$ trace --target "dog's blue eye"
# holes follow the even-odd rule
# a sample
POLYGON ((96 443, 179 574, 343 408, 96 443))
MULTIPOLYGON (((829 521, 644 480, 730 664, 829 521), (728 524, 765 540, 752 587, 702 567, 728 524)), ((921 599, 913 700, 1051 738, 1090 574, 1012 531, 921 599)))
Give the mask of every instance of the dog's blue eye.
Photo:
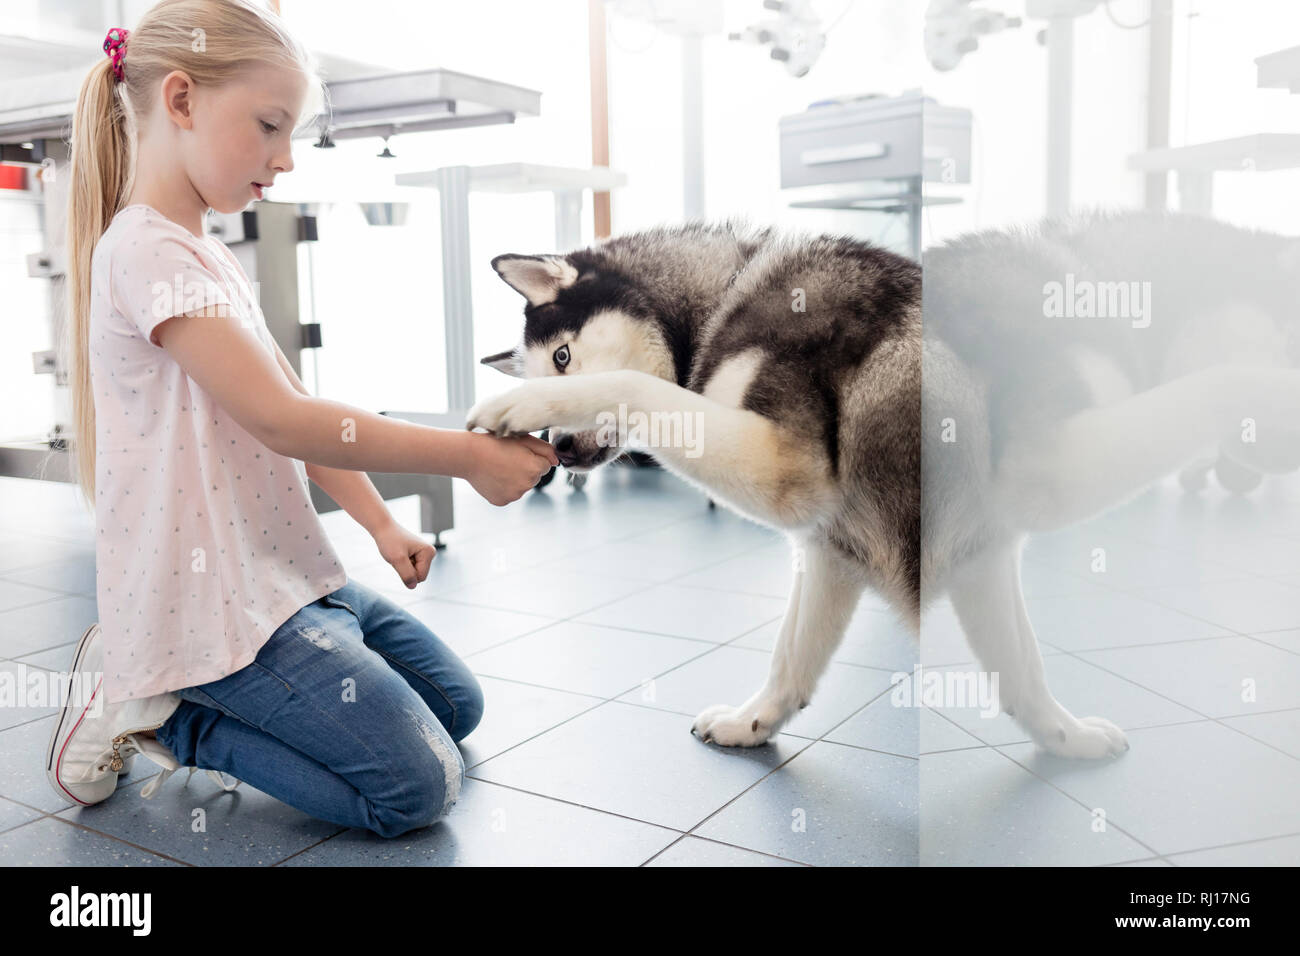
POLYGON ((568 346, 564 345, 556 350, 553 357, 556 365, 559 369, 564 369, 570 361, 570 355, 568 346))

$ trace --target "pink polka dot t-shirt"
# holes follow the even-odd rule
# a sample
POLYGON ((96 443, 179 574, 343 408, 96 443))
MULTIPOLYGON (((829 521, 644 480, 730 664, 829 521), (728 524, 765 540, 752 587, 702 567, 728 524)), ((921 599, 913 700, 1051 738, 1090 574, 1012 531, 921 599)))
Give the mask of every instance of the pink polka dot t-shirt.
POLYGON ((152 337, 154 328, 169 317, 215 305, 229 310, 274 354, 274 345, 246 274, 231 252, 212 235, 199 238, 147 205, 131 205, 118 212, 93 250, 89 328, 90 368, 96 417, 96 503, 97 598, 104 649, 104 689, 109 703, 145 697, 213 681, 248 665, 275 630, 301 608, 347 583, 347 576, 310 501, 304 463, 273 452, 229 417, 152 337))

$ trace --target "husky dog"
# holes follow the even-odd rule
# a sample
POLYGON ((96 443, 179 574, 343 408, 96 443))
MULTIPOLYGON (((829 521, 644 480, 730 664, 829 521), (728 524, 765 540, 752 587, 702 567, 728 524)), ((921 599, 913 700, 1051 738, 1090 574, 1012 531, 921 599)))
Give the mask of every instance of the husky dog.
POLYGON ((585 472, 620 455, 626 437, 608 427, 619 414, 699 422, 698 449, 669 440, 647 448, 663 466, 748 518, 785 532, 798 552, 793 587, 765 685, 739 706, 715 705, 697 715, 691 733, 724 746, 762 745, 809 700, 866 587, 873 587, 916 632, 920 608, 921 271, 916 262, 849 237, 788 235, 733 221, 718 225, 695 223, 627 235, 563 255, 502 255, 491 262, 499 276, 525 297, 523 339, 516 348, 481 360, 528 382, 474 405, 466 423, 501 435, 551 429, 558 456, 569 471, 585 472))
POLYGON ((995 231, 963 237, 925 253, 922 605, 946 591, 981 666, 999 674, 999 702, 1041 747, 1059 755, 1088 758, 1119 754, 1128 747, 1124 732, 1103 717, 1076 718, 1051 695, 1020 587, 1020 549, 1028 533, 1065 527, 1106 510, 1179 469, 1218 462, 1220 480, 1300 468, 1300 242, 1186 215, 1111 213, 1025 230, 995 231))

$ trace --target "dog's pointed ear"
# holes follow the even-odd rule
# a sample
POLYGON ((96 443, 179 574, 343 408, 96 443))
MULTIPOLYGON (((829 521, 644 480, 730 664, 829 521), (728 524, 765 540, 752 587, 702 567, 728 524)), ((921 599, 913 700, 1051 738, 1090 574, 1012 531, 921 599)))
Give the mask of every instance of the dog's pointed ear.
POLYGON ((502 279, 535 306, 554 301, 560 289, 570 286, 578 279, 578 270, 562 256, 537 256, 508 254, 493 258, 491 265, 502 279))
POLYGON ((518 359, 517 349, 511 349, 481 358, 480 363, 494 368, 510 376, 520 378, 524 377, 521 365, 518 359))

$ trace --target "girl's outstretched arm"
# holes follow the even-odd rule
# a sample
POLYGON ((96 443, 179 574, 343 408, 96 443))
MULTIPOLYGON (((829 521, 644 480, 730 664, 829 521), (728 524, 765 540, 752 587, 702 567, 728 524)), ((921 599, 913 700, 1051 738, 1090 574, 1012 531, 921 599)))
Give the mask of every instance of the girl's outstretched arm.
MULTIPOLYGON (((365 472, 333 468, 315 463, 306 463, 305 469, 309 478, 320 487, 355 520, 374 536, 394 521, 383 499, 365 472)), ((277 343, 274 343, 277 361, 286 378, 299 394, 310 397, 310 393, 303 384, 277 343)))
POLYGON ((439 429, 380 415, 354 406, 301 393, 291 383, 274 356, 239 318, 218 305, 203 311, 174 316, 157 325, 153 337, 210 396, 244 429, 278 454, 334 469, 447 475, 467 479, 490 503, 504 504, 519 498, 558 461, 552 445, 530 436, 510 440, 451 429, 439 429))

